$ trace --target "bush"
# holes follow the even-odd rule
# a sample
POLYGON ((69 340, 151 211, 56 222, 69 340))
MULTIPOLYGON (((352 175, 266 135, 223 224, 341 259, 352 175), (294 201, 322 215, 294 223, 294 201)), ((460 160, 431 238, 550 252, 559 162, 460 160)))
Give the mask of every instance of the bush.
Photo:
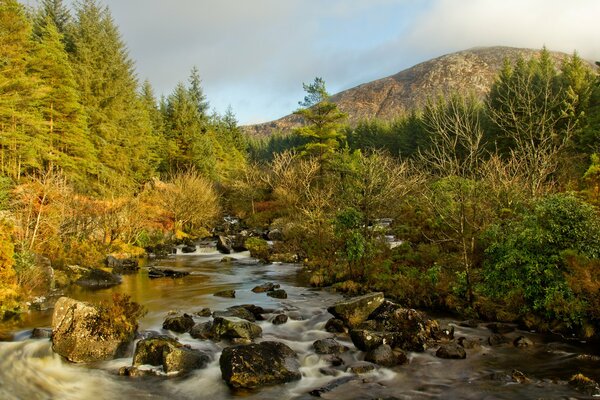
POLYGON ((484 264, 484 282, 481 289, 483 293, 499 304, 506 304, 506 299, 523 298, 522 304, 511 304, 512 311, 522 315, 529 312, 533 312, 547 319, 559 319, 571 326, 582 322, 582 301, 568 284, 565 276, 574 272, 565 254, 595 259, 600 256, 600 221, 593 207, 568 194, 559 194, 549 196, 538 201, 530 212, 522 214, 519 219, 504 225, 495 225, 488 230, 486 235, 489 245, 486 250, 486 258, 484 264))
POLYGON ((251 256, 267 263, 269 260, 270 251, 268 243, 263 239, 255 237, 250 237, 245 241, 245 246, 250 252, 251 256))
POLYGON ((17 283, 15 270, 13 269, 14 261, 14 247, 11 236, 12 226, 0 216, 0 321, 18 313, 19 309, 17 283))

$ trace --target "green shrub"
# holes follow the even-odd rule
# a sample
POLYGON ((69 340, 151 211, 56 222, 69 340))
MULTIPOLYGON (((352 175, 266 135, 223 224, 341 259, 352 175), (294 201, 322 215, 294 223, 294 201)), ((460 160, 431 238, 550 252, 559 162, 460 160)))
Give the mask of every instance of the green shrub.
POLYGON ((249 237, 245 242, 245 246, 250 252, 251 256, 267 263, 269 260, 270 251, 268 243, 263 239, 255 237, 249 237))
POLYGON ((485 233, 489 244, 486 250, 486 258, 484 262, 484 281, 481 289, 482 293, 500 304, 506 304, 506 299, 523 298, 522 304, 511 304, 512 311, 521 315, 533 312, 547 319, 561 320, 570 325, 581 323, 583 304, 567 283, 565 275, 571 272, 569 264, 565 258, 565 250, 570 254, 595 259, 600 256, 600 221, 593 207, 569 194, 558 194, 549 196, 538 201, 530 212, 524 213, 518 219, 504 225, 494 225, 485 233))

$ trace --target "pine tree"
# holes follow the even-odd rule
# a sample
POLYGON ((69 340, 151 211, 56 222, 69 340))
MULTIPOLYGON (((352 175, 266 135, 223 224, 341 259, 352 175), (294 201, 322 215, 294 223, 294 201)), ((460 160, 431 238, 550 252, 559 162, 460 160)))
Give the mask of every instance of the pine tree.
POLYGON ((198 68, 194 66, 191 71, 189 79, 189 83, 190 85, 188 89, 191 98, 197 108, 199 116, 202 120, 206 120, 208 118, 208 114, 209 104, 204 93, 203 89, 201 85, 201 81, 198 68))
POLYGON ((341 129, 341 122, 346 118, 346 114, 340 111, 335 103, 332 103, 329 99, 330 96, 325 87, 325 83, 322 78, 317 77, 312 84, 303 84, 304 89, 307 93, 303 101, 299 102, 300 107, 294 114, 298 115, 304 119, 305 125, 295 131, 301 136, 308 138, 309 142, 304 146, 303 151, 306 154, 318 157, 321 167, 323 167, 328 157, 338 149, 343 138, 343 132, 341 129))
POLYGON ((133 65, 115 24, 108 10, 99 6, 96 0, 84 0, 76 6, 76 20, 73 27, 73 51, 71 59, 81 95, 81 101, 85 109, 92 141, 99 152, 98 156, 102 167, 98 172, 100 183, 114 189, 133 188, 151 176, 153 172, 152 156, 147 139, 151 131, 151 122, 137 91, 138 87, 133 65))
POLYGON ((70 44, 70 37, 69 32, 72 19, 70 11, 64 4, 62 0, 42 0, 38 8, 34 18, 34 35, 40 38, 43 30, 49 21, 55 26, 57 30, 62 36, 61 40, 67 45, 70 44))
POLYGON ((40 159, 40 155, 44 151, 43 146, 39 141, 39 131, 42 125, 42 119, 36 114, 35 103, 40 94, 38 82, 27 74, 27 68, 30 63, 31 41, 31 26, 26 17, 22 6, 16 0, 1 0, 0 5, 0 172, 18 180, 23 174, 43 168, 40 159))
POLYGON ((93 146, 88 134, 84 111, 79 101, 77 86, 62 40, 62 36, 58 31, 52 19, 48 17, 45 23, 40 26, 39 37, 39 42, 34 45, 29 73, 39 79, 43 87, 43 94, 36 104, 38 110, 44 121, 44 128, 41 134, 44 144, 48 150, 44 156, 45 164, 54 166, 63 170, 67 178, 73 182, 78 190, 85 191, 91 174, 98 168, 96 151, 93 146))

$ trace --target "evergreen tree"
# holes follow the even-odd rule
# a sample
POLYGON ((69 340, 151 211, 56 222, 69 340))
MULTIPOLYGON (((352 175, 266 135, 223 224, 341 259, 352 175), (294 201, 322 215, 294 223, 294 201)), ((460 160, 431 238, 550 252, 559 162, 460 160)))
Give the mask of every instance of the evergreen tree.
POLYGON ((52 19, 48 17, 45 23, 40 26, 39 41, 35 45, 29 70, 30 74, 38 78, 43 86, 43 95, 38 100, 36 105, 44 121, 44 129, 41 136, 47 149, 44 155, 44 161, 47 165, 55 166, 65 171, 66 177, 73 182, 78 190, 84 191, 89 180, 89 175, 97 169, 97 155, 88 135, 84 111, 79 101, 77 86, 64 46, 61 40, 62 36, 58 31, 52 19))
POLYGON ((193 101, 197 108, 199 116, 202 120, 208 119, 208 115, 209 103, 206 98, 206 96, 201 85, 201 81, 198 68, 194 66, 191 71, 189 79, 189 83, 190 85, 188 89, 192 101, 193 101))
POLYGON ((26 17, 23 7, 16 0, 1 0, 0 5, 0 172, 15 179, 19 179, 23 173, 32 172, 43 168, 40 157, 44 150, 38 134, 42 124, 42 120, 36 112, 35 103, 40 94, 38 82, 27 74, 32 44, 31 39, 31 26, 26 17))
POLYGON ((44 28, 48 23, 50 21, 62 35, 61 39, 65 44, 70 43, 69 39, 70 39, 69 33, 71 21, 72 20, 70 11, 64 4, 62 0, 42 0, 37 10, 34 20, 34 35, 40 37, 44 28))
POLYGON ((303 153, 317 157, 322 169, 328 157, 338 149, 340 145, 340 141, 344 139, 341 127, 341 122, 346 118, 346 114, 340 111, 335 103, 332 103, 329 99, 330 95, 326 92, 324 79, 317 77, 312 84, 303 84, 303 88, 307 93, 303 101, 299 102, 300 108, 294 113, 304 119, 305 125, 295 131, 301 136, 306 137, 310 140, 303 148, 303 153))
POLYGON ((149 178, 153 172, 152 162, 154 158, 149 147, 151 140, 147 140, 151 132, 151 122, 137 91, 137 83, 131 59, 108 10, 99 6, 96 0, 84 0, 76 6, 76 20, 73 27, 73 44, 72 63, 81 94, 81 100, 86 112, 92 141, 99 151, 98 157, 102 167, 98 172, 99 182, 110 188, 131 188, 149 178))

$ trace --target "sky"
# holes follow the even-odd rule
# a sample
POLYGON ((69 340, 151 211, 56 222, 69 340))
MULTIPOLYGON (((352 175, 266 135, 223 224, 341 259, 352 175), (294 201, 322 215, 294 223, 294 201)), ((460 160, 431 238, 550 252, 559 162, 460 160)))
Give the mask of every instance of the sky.
MULTIPOLYGON (((600 60, 600 0, 168 0, 98 0, 109 8, 135 63, 139 79, 148 79, 158 95, 168 96, 179 82, 186 82, 192 67, 198 66, 205 93, 212 108, 221 113, 231 106, 241 125, 269 121, 294 112, 303 96, 302 83, 312 82, 316 76, 324 78, 329 93, 335 93, 372 80, 385 77, 437 56, 474 47, 497 45, 534 48, 545 46, 552 50, 578 53, 588 60, 600 60)), ((23 3, 34 5, 36 0, 28 0, 23 3)), ((65 0, 66 5, 75 0, 65 0)))

